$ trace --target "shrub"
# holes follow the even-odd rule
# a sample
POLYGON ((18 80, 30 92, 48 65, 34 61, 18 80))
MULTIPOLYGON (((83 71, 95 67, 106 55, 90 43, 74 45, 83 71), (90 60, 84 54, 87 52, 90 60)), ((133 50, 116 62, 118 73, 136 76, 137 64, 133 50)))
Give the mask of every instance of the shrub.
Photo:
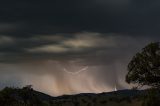
POLYGON ((149 89, 147 92, 147 94, 144 98, 142 105, 143 106, 159 106, 160 102, 159 104, 160 100, 159 98, 160 94, 160 93, 158 89, 149 89))

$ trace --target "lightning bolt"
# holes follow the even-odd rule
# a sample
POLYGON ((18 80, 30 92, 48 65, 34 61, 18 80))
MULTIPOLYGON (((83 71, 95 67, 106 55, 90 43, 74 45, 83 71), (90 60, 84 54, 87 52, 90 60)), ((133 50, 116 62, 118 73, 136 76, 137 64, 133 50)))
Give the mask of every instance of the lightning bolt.
POLYGON ((76 75, 82 72, 87 70, 88 69, 88 65, 87 67, 85 67, 79 70, 79 71, 74 72, 68 71, 65 67, 63 71, 70 74, 75 75, 76 75))

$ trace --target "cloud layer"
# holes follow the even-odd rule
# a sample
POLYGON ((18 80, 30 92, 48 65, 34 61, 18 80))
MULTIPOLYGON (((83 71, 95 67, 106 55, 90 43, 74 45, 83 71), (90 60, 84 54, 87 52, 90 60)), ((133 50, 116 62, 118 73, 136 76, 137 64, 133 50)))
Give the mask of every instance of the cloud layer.
POLYGON ((157 0, 152 1, 148 0, 95 0, 89 1, 91 0, 75 0, 77 1, 71 0, 68 1, 64 0, 53 0, 55 1, 46 0, 45 2, 42 0, 37 1, 25 0, 21 1, 16 0, 16 1, 7 0, 7 2, 5 1, 1 2, 0 7, 0 15, 1 13, 0 22, 0 33, 2 34, 14 36, 25 37, 31 36, 34 34, 44 34, 67 33, 71 33, 85 31, 89 32, 110 33, 134 34, 139 35, 153 35, 155 36, 159 34, 159 28, 160 22, 159 20, 160 2, 157 0))

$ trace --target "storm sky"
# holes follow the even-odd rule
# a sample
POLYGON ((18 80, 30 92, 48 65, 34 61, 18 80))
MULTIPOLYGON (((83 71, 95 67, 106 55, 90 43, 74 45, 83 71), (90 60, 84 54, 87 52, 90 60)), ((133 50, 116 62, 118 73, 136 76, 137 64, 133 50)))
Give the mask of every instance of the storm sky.
POLYGON ((125 83, 125 76, 127 72, 127 65, 133 56, 146 45, 151 42, 155 42, 160 40, 160 0, 83 0, 13 0, 0 1, 0 88, 7 86, 21 87, 31 83, 35 89, 54 96, 66 94, 89 93, 87 92, 95 93, 113 91, 116 84, 117 89, 127 89, 133 86, 125 83))

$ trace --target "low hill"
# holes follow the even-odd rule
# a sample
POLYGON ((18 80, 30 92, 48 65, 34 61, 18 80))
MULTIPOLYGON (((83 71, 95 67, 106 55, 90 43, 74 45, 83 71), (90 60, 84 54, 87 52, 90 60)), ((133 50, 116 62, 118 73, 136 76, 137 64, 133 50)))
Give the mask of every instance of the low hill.
POLYGON ((106 92, 97 94, 89 93, 84 93, 73 95, 65 95, 57 97, 53 97, 43 93, 36 91, 31 88, 27 88, 25 87, 21 89, 19 88, 9 88, 7 87, 1 91, 0 92, 0 106, 120 106, 118 105, 125 106, 141 106, 142 104, 142 100, 146 94, 147 91, 145 90, 121 90, 114 92, 106 92))

